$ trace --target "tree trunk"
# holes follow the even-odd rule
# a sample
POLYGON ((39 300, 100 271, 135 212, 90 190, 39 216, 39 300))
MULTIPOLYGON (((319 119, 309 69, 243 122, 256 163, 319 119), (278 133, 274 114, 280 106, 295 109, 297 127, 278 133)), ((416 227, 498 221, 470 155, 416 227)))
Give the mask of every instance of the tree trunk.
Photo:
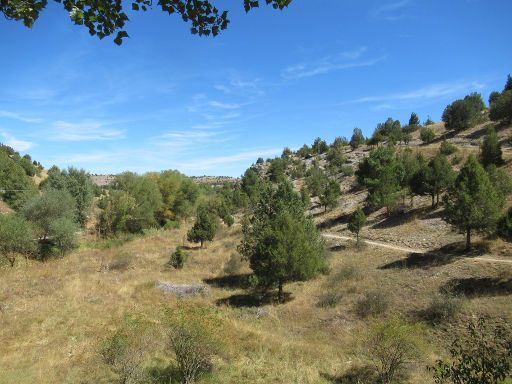
POLYGON ((439 205, 439 197, 440 193, 438 191, 437 194, 437 200, 436 205, 439 205))
POLYGON ((279 303, 284 303, 284 299, 283 282, 281 281, 279 281, 278 286, 278 297, 279 303))
POLYGON ((466 251, 470 251, 471 249, 471 227, 468 226, 466 230, 466 251))
POLYGON ((432 207, 436 206, 435 205, 435 194, 432 193, 431 195, 432 203, 432 207))
POLYGON ((359 246, 359 231, 357 231, 356 234, 356 244, 358 248, 359 246))
POLYGON ((200 247, 202 250, 203 246, 204 241, 202 240, 200 240, 200 247))
POLYGON ((14 255, 12 256, 6 256, 6 257, 10 264, 10 267, 13 268, 15 263, 15 257, 14 255))

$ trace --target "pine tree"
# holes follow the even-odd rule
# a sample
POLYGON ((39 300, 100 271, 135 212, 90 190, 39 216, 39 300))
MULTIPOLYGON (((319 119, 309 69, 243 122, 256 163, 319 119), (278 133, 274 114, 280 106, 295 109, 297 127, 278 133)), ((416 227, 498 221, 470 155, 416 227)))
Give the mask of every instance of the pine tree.
POLYGON ((420 124, 420 121, 418 115, 414 112, 412 112, 409 121, 409 125, 411 126, 415 126, 420 124))
POLYGON ((335 208, 337 204, 339 196, 340 196, 341 192, 339 183, 335 180, 330 179, 323 185, 323 190, 319 197, 320 203, 324 206, 325 212, 329 206, 329 208, 335 208))
POLYGON ((490 127, 488 130, 487 136, 485 137, 481 146, 481 154, 480 158, 481 162, 485 167, 491 164, 499 165, 503 162, 501 146, 499 139, 494 128, 490 127))
POLYGON ((195 243, 199 242, 202 249, 205 241, 212 241, 214 238, 218 227, 217 218, 214 213, 209 210, 207 206, 199 206, 197 214, 196 221, 193 227, 188 231, 187 236, 187 240, 195 243))
POLYGON ((348 224, 348 228, 351 232, 356 234, 356 237, 357 245, 359 245, 359 235, 361 230, 364 226, 366 222, 366 217, 363 210, 359 206, 352 214, 349 219, 348 224))
POLYGON ((304 208, 300 195, 293 191, 293 187, 289 182, 283 181, 276 187, 267 183, 263 186, 259 201, 253 203, 251 210, 244 219, 242 228, 243 238, 238 250, 249 262, 258 286, 267 290, 277 286, 279 301, 284 302, 284 294, 283 287, 286 282, 307 280, 315 276, 325 268, 325 259, 323 242, 317 228, 311 218, 305 215, 304 208))
POLYGON ((471 235, 472 231, 486 232, 493 231, 500 216, 503 201, 492 184, 487 174, 482 166, 473 155, 471 155, 457 177, 454 184, 450 189, 446 201, 446 215, 449 222, 458 229, 466 233, 466 248, 468 251, 471 247, 471 235))

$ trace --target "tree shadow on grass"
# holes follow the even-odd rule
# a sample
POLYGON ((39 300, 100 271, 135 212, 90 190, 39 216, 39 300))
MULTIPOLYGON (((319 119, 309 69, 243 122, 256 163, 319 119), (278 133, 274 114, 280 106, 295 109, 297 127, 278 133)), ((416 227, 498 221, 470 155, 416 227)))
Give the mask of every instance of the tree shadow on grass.
POLYGON ((160 367, 161 366, 151 367, 147 368, 147 374, 152 384, 161 384, 178 383, 182 382, 182 376, 178 369, 172 365, 168 365, 170 366, 160 367))
POLYGON ((197 250, 204 249, 206 248, 201 248, 201 246, 200 245, 196 246, 182 245, 179 247, 182 248, 184 250, 197 250))
POLYGON ((463 295, 469 297, 503 296, 512 294, 512 278, 508 279, 493 277, 472 277, 470 278, 465 278, 453 279, 448 282, 442 287, 440 289, 441 292, 456 295, 463 295))
POLYGON ((320 372, 320 376, 330 382, 334 384, 351 384, 368 383, 372 383, 376 381, 376 375, 375 368, 368 365, 361 366, 353 366, 349 368, 346 372, 341 375, 334 375, 323 372, 320 372))
POLYGON ((239 289, 247 289, 249 286, 248 279, 251 274, 248 273, 246 274, 229 275, 217 277, 205 279, 203 280, 206 284, 211 285, 218 288, 239 289))
POLYGON ((232 295, 228 297, 217 300, 216 303, 218 305, 224 305, 234 307, 259 307, 264 305, 275 304, 283 304, 291 301, 294 298, 290 292, 284 292, 284 302, 282 303, 279 302, 277 292, 269 292, 262 295, 256 294, 238 294, 232 295))
POLYGON ((470 252, 465 250, 465 243, 461 242, 451 243, 426 253, 411 253, 404 259, 397 260, 379 267, 379 269, 428 269, 433 267, 437 267, 449 264, 462 257, 476 257, 486 253, 488 250, 485 244, 475 244, 470 252))
POLYGON ((349 214, 343 214, 343 215, 333 218, 331 218, 317 224, 318 229, 323 230, 331 228, 337 225, 343 224, 347 223, 349 218, 349 214))

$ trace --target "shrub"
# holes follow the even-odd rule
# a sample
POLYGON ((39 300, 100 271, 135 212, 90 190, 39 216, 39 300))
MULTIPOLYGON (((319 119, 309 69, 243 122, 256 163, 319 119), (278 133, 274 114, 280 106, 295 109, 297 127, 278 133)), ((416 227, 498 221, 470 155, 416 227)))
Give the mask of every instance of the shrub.
POLYGON ((123 252, 118 254, 114 257, 109 265, 109 270, 111 270, 126 271, 130 265, 132 260, 132 256, 127 253, 123 252))
POLYGON ((338 285, 348 280, 359 278, 361 275, 360 271, 355 266, 349 265, 348 266, 344 266, 337 272, 331 275, 330 280, 330 285, 333 286, 338 285))
POLYGON ((512 240, 512 208, 510 208, 504 216, 498 221, 497 228, 497 233, 499 236, 507 241, 511 242, 512 240))
POLYGON ((430 128, 426 127, 420 130, 420 138, 422 142, 426 144, 430 143, 434 140, 435 136, 435 132, 430 128))
POLYGON ((474 384, 496 384, 509 376, 512 372, 512 328, 505 320, 495 324, 481 317, 476 321, 472 321, 468 324, 466 334, 454 340, 449 351, 452 359, 451 363, 441 360, 436 361, 435 365, 428 368, 433 372, 435 382, 439 384, 449 382, 456 384, 463 383, 474 384))
POLYGON ((181 306, 173 316, 169 331, 169 347, 175 354, 178 370, 181 376, 182 383, 187 384, 193 384, 198 377, 212 370, 214 356, 222 354, 222 343, 214 335, 215 328, 219 327, 219 321, 209 309, 193 307, 186 308, 181 306))
POLYGON ((423 318, 428 321, 434 324, 440 323, 454 318, 460 311, 464 300, 460 297, 448 295, 436 295, 432 300, 429 306, 423 313, 423 318))
POLYGON ((104 363, 110 367, 120 383, 137 383, 148 382, 147 374, 143 368, 144 362, 148 352, 151 348, 151 339, 143 329, 138 321, 126 320, 121 328, 117 330, 110 336, 104 339, 99 351, 104 363))
POLYGON ((179 221, 172 220, 167 220, 164 226, 164 229, 169 230, 175 229, 179 229, 180 228, 180 224, 179 221))
POLYGON ((381 315, 385 313, 389 306, 389 300, 385 294, 380 291, 370 291, 365 293, 364 297, 359 300, 356 304, 356 312, 360 317, 365 318, 371 316, 381 315))
POLYGON ((442 115, 442 119, 447 129, 460 130, 466 129, 477 123, 481 112, 485 107, 480 94, 476 93, 472 93, 463 99, 455 101, 446 107, 442 115))
POLYGON ((0 255, 3 255, 9 262, 11 267, 13 267, 16 259, 16 255, 21 254, 27 256, 35 252, 36 247, 32 239, 33 237, 33 231, 29 222, 23 218, 12 214, 0 214, 0 255))
POLYGON ((318 306, 323 308, 330 307, 335 307, 341 300, 343 296, 338 292, 332 291, 329 291, 325 292, 321 295, 317 304, 318 306))
POLYGON ((406 374, 405 366, 420 357, 421 348, 423 343, 419 336, 421 334, 418 326, 408 324, 399 318, 396 317, 389 320, 383 321, 373 321, 370 325, 369 329, 363 340, 363 352, 372 363, 376 369, 378 378, 377 382, 383 384, 388 384, 393 383, 400 374, 406 374))
POLYGON ((440 146, 440 148, 439 152, 444 155, 447 156, 448 156, 456 152, 457 152, 458 148, 453 144, 449 142, 445 141, 443 141, 440 146))
POLYGON ((451 160, 451 164, 453 165, 456 165, 461 163, 463 159, 463 156, 460 154, 455 155, 451 160))
POLYGON ((230 257, 229 261, 228 261, 224 267, 224 272, 228 275, 234 275, 239 274, 243 266, 243 262, 241 257, 238 253, 233 253, 230 257))
POLYGON ((424 123, 425 126, 433 125, 436 123, 430 118, 432 117, 428 116, 426 121, 424 123))
POLYGON ((352 176, 356 173, 355 172, 354 168, 350 165, 343 165, 340 169, 341 173, 342 173, 346 176, 352 176))
POLYGON ((176 269, 182 269, 188 257, 187 253, 180 247, 178 246, 174 252, 172 253, 169 261, 168 264, 176 269))

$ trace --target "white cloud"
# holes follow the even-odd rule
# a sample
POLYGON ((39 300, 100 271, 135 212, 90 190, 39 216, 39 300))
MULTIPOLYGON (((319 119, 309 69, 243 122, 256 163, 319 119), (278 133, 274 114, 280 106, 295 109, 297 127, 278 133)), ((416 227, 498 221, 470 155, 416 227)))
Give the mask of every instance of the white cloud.
POLYGON ((406 14, 402 11, 409 5, 410 1, 408 0, 401 0, 403 1, 398 1, 391 3, 384 4, 372 10, 370 14, 374 18, 380 18, 389 21, 397 21, 406 17, 406 14))
POLYGON ((42 122, 42 119, 38 118, 34 118, 25 116, 15 113, 3 110, 0 110, 0 117, 4 117, 9 118, 28 123, 38 123, 42 122))
POLYGON ((181 163, 183 168, 194 170, 209 170, 224 165, 230 165, 235 163, 251 161, 255 162, 258 157, 264 157, 277 155, 282 152, 282 148, 264 148, 260 149, 253 149, 237 153, 233 155, 212 157, 208 158, 202 158, 188 162, 181 163))
POLYGON ((75 123, 63 121, 58 121, 53 124, 53 127, 48 135, 48 139, 56 141, 94 141, 115 140, 125 138, 125 131, 117 129, 107 128, 104 123, 96 121, 84 121, 75 123))
POLYGON ((477 82, 456 82, 452 83, 437 83, 414 90, 395 93, 386 95, 374 96, 370 96, 361 98, 346 102, 343 104, 352 103, 381 102, 396 101, 402 101, 422 99, 434 99, 476 89, 482 89, 484 85, 477 82))
POLYGON ((367 52, 367 48, 363 46, 350 51, 346 51, 334 56, 327 56, 320 59, 308 62, 305 62, 285 68, 281 73, 281 76, 285 79, 297 79, 324 74, 333 71, 348 69, 352 68, 372 66, 384 59, 384 57, 381 57, 369 59, 363 59, 364 54, 367 52))
POLYGON ((17 151, 21 151, 24 152, 34 147, 35 144, 29 141, 21 140, 18 139, 12 135, 6 132, 1 132, 0 135, 4 138, 3 143, 4 144, 11 147, 17 151))
POLYGON ((216 108, 225 109, 229 110, 238 109, 242 106, 241 104, 231 103, 227 103, 216 101, 212 101, 208 104, 211 106, 216 108))

